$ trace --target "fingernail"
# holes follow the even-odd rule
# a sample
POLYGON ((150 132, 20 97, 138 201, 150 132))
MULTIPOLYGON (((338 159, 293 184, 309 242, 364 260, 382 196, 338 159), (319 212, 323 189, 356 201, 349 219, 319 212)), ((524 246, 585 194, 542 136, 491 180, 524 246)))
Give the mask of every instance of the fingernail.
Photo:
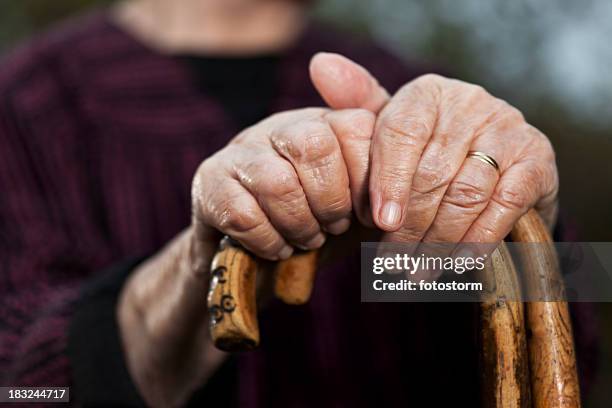
POLYGON ((285 246, 279 253, 278 255, 281 260, 284 260, 290 258, 293 253, 293 248, 289 246, 285 246))
POLYGON ((348 218, 344 218, 342 219, 337 221, 325 227, 325 230, 332 234, 337 235, 341 234, 348 230, 350 226, 350 219, 348 218))
POLYGON ((310 240, 305 244, 305 248, 308 249, 313 249, 320 248, 324 243, 326 239, 324 234, 320 233, 318 233, 315 237, 310 240))
POLYGON ((390 227, 397 227, 399 222, 401 218, 401 208, 399 204, 391 201, 384 204, 380 212, 381 222, 386 225, 390 227))

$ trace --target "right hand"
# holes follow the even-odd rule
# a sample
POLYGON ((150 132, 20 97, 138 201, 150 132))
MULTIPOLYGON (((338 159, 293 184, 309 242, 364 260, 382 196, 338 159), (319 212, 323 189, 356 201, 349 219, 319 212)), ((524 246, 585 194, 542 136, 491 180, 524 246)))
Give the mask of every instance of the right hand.
POLYGON ((156 255, 138 267, 123 288, 118 306, 118 322, 129 371, 142 396, 151 406, 178 406, 185 402, 193 391, 204 384, 225 358, 225 353, 217 350, 211 342, 205 305, 210 263, 219 242, 219 231, 231 236, 255 254, 270 260, 286 258, 292 254, 293 247, 312 249, 320 247, 325 240, 325 233, 340 234, 349 228, 352 207, 358 214, 369 214, 363 198, 367 196, 367 171, 370 140, 375 120, 373 113, 359 109, 333 111, 322 108, 309 108, 276 114, 243 131, 224 148, 203 162, 194 177, 192 192, 193 210, 192 225, 156 255))
POLYGON ((324 108, 307 108, 276 114, 243 131, 224 148, 203 162, 194 177, 192 192, 193 224, 196 231, 211 227, 239 241, 244 247, 260 257, 271 260, 286 259, 292 255, 294 246, 301 249, 315 249, 324 245, 325 233, 340 234, 349 229, 352 209, 361 217, 367 212, 363 198, 367 196, 367 179, 369 147, 375 119, 374 113, 361 109, 332 111, 324 108))

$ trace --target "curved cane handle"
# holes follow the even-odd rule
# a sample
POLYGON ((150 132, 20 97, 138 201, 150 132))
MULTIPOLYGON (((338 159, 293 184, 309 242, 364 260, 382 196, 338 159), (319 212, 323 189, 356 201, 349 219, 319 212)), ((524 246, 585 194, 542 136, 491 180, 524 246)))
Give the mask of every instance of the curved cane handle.
POLYGON ((218 250, 213 259, 211 266, 211 277, 207 301, 210 320, 211 335, 215 345, 220 349, 228 351, 250 350, 259 344, 259 329, 256 314, 257 310, 256 299, 256 280, 259 266, 252 256, 242 249, 238 243, 226 236, 221 242, 218 250))
MULTIPOLYGON (((257 318, 256 289, 257 285, 257 275, 261 268, 257 259, 240 246, 237 242, 228 237, 222 239, 218 250, 213 259, 211 267, 211 278, 207 302, 210 319, 210 329, 212 338, 216 347, 226 351, 241 351, 253 349, 259 344, 259 328, 257 318)), ((315 277, 318 251, 310 251, 296 254, 287 260, 278 262, 276 267, 274 292, 278 298, 289 304, 303 304, 309 300, 315 277)))

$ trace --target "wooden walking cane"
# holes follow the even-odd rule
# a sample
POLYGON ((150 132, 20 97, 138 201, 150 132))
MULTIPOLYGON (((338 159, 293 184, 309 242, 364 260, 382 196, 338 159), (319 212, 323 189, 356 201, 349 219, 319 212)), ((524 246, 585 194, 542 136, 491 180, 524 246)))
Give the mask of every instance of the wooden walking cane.
MULTIPOLYGON (((235 241, 226 236, 221 242, 218 250, 213 259, 211 267, 211 279, 207 302, 211 320, 210 324, 212 339, 218 348, 228 351, 240 351, 249 350, 259 345, 259 331, 257 318, 256 290, 258 273, 262 270, 262 265, 235 241)), ((298 305, 306 303, 310 299, 315 277, 318 251, 309 251, 295 254, 290 258, 276 263, 274 292, 277 297, 286 303, 298 305)))
MULTIPOLYGON (((581 406, 576 369, 575 354, 567 302, 563 301, 523 303, 506 299, 517 299, 520 288, 514 264, 506 248, 502 243, 492 256, 492 266, 487 278, 495 280, 495 291, 483 300, 481 307, 481 337, 483 345, 483 400, 486 406, 504 407, 572 408, 581 406)), ((253 349, 259 342, 255 295, 257 273, 261 268, 260 263, 231 239, 224 238, 212 263, 212 275, 208 301, 211 318, 211 334, 216 346, 225 350, 235 351, 253 349)), ((543 244, 528 246, 519 255, 519 261, 528 280, 524 286, 540 294, 546 294, 545 299, 561 299, 563 287, 556 256, 548 230, 534 209, 530 211, 517 222, 511 234, 514 242, 535 242, 543 244)), ((318 250, 297 255, 276 265, 275 295, 288 303, 299 304, 308 301, 314 280, 318 250)))
POLYGON ((483 348, 483 403, 488 407, 580 408, 580 397, 574 346, 567 302, 563 300, 563 283, 555 251, 548 230, 535 210, 531 210, 516 223, 511 235, 513 242, 534 243, 539 245, 523 245, 519 248, 518 259, 512 260, 503 242, 492 255, 492 265, 484 278, 494 280, 495 291, 481 302, 481 337, 483 348), (506 299, 519 299, 520 287, 514 262, 518 262, 522 269, 522 286, 527 292, 529 299, 545 299, 550 301, 517 302, 506 299))
POLYGON ((555 249, 547 228, 535 210, 531 210, 516 223, 511 235, 514 242, 539 243, 539 245, 525 245, 519 256, 518 260, 523 270, 522 275, 525 279, 524 285, 531 299, 536 298, 549 301, 534 301, 526 303, 526 319, 528 330, 528 346, 533 408, 569 408, 580 407, 580 396, 576 365, 576 359, 568 305, 566 301, 558 301, 564 298, 564 286, 555 249))
POLYGON ((490 293, 486 293, 481 303, 480 338, 482 347, 481 360, 482 364, 481 377, 483 407, 518 408, 531 406, 531 395, 523 302, 519 302, 521 289, 517 273, 506 245, 503 241, 491 255, 491 263, 481 274, 483 281, 487 281, 486 288, 494 288, 490 293))

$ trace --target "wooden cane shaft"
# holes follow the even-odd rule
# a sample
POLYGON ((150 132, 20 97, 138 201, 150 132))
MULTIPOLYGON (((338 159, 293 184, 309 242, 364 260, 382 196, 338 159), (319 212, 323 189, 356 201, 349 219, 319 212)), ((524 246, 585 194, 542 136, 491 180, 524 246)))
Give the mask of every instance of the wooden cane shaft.
MULTIPOLYGON (((533 408, 571 408, 580 407, 580 397, 576 366, 576 360, 569 312, 567 302, 563 301, 540 301, 527 303, 527 323, 531 334, 528 339, 533 408)), ((537 245, 526 245, 519 255, 526 289, 530 295, 538 294, 544 299, 561 299, 563 286, 555 250, 546 227, 538 215, 534 210, 530 210, 515 226, 511 234, 513 241, 522 242, 541 243, 537 245)))
POLYGON ((515 300, 520 298, 520 286, 513 262, 504 242, 492 253, 490 267, 484 270, 483 279, 493 280, 485 286, 495 288, 491 293, 487 293, 481 304, 481 311, 480 330, 482 349, 481 361, 483 366, 481 371, 482 393, 483 406, 501 408, 519 408, 531 406, 530 399, 529 374, 527 348, 525 336, 524 310, 522 302, 515 300))

